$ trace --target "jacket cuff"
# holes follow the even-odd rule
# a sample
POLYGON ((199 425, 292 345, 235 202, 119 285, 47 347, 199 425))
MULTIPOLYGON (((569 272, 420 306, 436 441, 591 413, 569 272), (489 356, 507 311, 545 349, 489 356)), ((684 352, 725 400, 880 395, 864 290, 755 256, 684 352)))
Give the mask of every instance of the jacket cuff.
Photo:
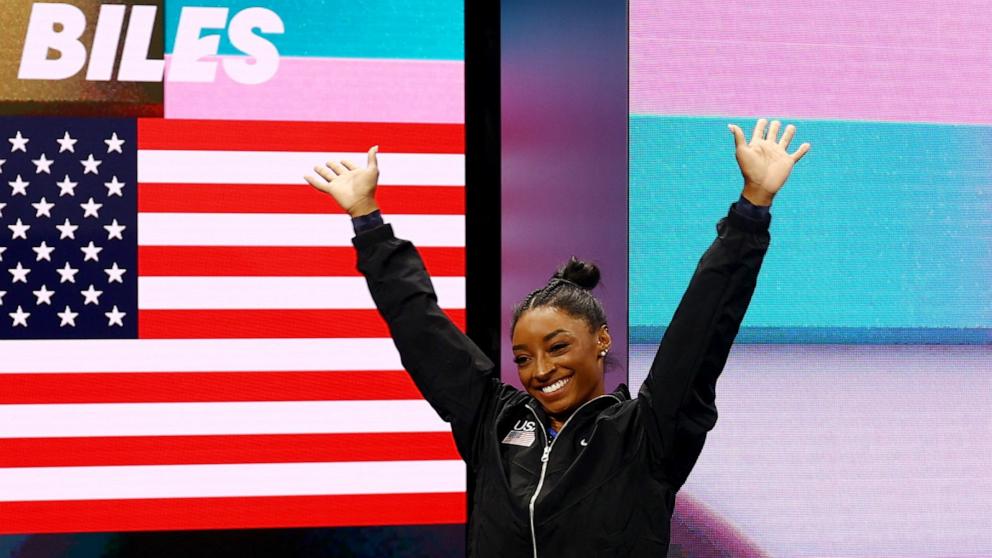
POLYGON ((365 231, 358 234, 352 238, 352 242, 356 249, 361 250, 367 249, 376 244, 390 240, 395 238, 391 224, 388 223, 365 231))
POLYGON ((771 218, 770 214, 766 215, 764 219, 754 219, 746 216, 736 209, 736 203, 731 205, 727 215, 727 222, 736 228, 749 232, 763 232, 769 229, 771 218))
POLYGON ((384 224, 384 221, 380 210, 376 210, 368 214, 352 218, 353 229, 356 235, 384 224))
POLYGON ((762 220, 766 216, 770 214, 770 206, 761 206, 753 204, 742 195, 741 195, 735 205, 735 210, 741 213, 745 216, 755 220, 762 220))

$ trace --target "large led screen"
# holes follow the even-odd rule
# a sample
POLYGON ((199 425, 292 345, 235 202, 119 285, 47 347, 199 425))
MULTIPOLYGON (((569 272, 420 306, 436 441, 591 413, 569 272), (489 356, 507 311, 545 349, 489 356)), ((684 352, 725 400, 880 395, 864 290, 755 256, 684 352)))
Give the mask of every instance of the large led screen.
MULTIPOLYGON (((463 328, 465 316, 463 4, 459 1, 226 0, 47 3, 4 1, 0 101, 0 492, 0 535, 18 534, 300 527, 459 524, 465 521, 465 473, 447 426, 423 399, 406 373, 355 263, 350 219, 306 183, 302 177, 329 159, 365 162, 365 151, 379 144, 379 204, 398 236, 414 241, 423 255, 444 309, 463 328)), ((21 544, 0 537, 0 554, 21 544)))
POLYGON ((715 237, 714 225, 740 193, 742 184, 727 123, 742 125, 748 138, 759 116, 797 125, 792 149, 804 141, 813 144, 772 206, 771 241, 751 304, 716 391, 720 418, 680 496, 673 528, 673 556, 992 556, 992 230, 992 12, 986 2, 718 2, 632 0, 630 7, 630 382, 637 390, 700 256, 715 237))

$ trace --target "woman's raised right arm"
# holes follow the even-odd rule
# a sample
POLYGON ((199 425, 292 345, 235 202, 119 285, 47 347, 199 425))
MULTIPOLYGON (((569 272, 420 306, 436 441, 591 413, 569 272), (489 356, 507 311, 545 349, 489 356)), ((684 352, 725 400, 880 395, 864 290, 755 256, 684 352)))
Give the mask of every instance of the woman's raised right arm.
MULTIPOLYGON (((486 409, 494 403, 501 386, 494 365, 484 354, 448 317, 440 308, 429 276, 419 254, 411 242, 395 238, 390 224, 373 224, 372 229, 359 231, 352 241, 358 252, 358 269, 365 277, 375 304, 387 323, 403 364, 426 399, 445 421, 451 423, 456 443, 463 458, 472 465, 482 418, 486 409)), ((327 167, 314 167, 323 180, 309 175, 305 179, 317 189, 330 195, 353 219, 367 216, 379 210, 374 197, 378 176, 377 147, 369 150, 367 168, 361 169, 347 161, 327 163, 327 167)))

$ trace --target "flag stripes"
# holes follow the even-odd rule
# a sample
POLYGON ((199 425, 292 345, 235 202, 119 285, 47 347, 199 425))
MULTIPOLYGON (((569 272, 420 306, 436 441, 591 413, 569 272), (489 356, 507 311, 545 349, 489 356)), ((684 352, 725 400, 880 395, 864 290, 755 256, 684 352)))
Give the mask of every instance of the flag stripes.
POLYGON ((424 400, 376 400, 372 401, 330 401, 147 403, 8 405, 0 406, 0 438, 49 438, 72 437, 270 434, 422 432, 445 432, 451 430, 424 400))
MULTIPOLYGON (((320 214, 343 214, 342 210, 325 194, 307 185, 188 184, 142 183, 138 185, 138 211, 145 213, 266 213, 320 214)), ((404 214, 463 215, 465 208, 464 188, 460 186, 408 186, 397 185, 377 187, 376 200, 383 213, 389 215, 404 214)))
MULTIPOLYGON (((382 338, 390 335, 387 325, 375 310, 221 310, 140 310, 139 315, 139 336, 145 339, 248 338, 382 338)), ((465 327, 465 312, 453 309, 445 311, 460 329, 465 327)))
POLYGON ((374 310, 141 310, 139 314, 139 336, 144 339, 253 338, 325 338, 329 337, 372 338, 382 338, 390 336, 387 325, 374 310))
POLYGON ((5 502, 0 508, 0 535, 33 532, 86 532, 257 528, 274 527, 318 527, 465 523, 466 518, 465 491, 401 494, 379 494, 316 496, 278 496, 239 498, 206 498, 5 502))
POLYGON ((429 491, 448 492, 465 491, 465 478, 462 463, 456 460, 438 461, 384 461, 297 463, 262 463, 120 466, 0 468, 0 501, 83 500, 108 499, 323 495, 420 493, 429 491))
POLYGON ((312 122, 244 121, 219 123, 215 120, 186 120, 138 119, 138 148, 144 150, 266 151, 276 146, 282 151, 307 152, 365 152, 375 143, 383 153, 436 153, 463 154, 465 149, 465 133, 463 124, 440 124, 357 122, 312 122))
MULTIPOLYGON (((301 183, 304 175, 314 174, 314 166, 322 165, 329 160, 350 160, 364 167, 367 156, 365 152, 292 152, 270 151, 208 151, 178 150, 172 151, 138 150, 138 182, 143 183, 275 184, 301 183)), ((382 152, 377 156, 381 170, 380 185, 437 186, 463 186, 465 182, 464 155, 450 154, 418 154, 382 152)))
MULTIPOLYGON (((297 247, 183 246, 139 246, 138 257, 141 264, 139 271, 142 277, 163 276, 236 276, 247 277, 270 276, 291 276, 295 277, 316 276, 361 276, 356 267, 356 255, 353 247, 297 247), (218 266, 216 261, 224 261, 224 266, 218 266)), ((465 250, 461 247, 417 247, 433 279, 451 276, 463 276, 465 267, 465 250)))
POLYGON ((421 395, 407 373, 401 370, 384 371, 283 371, 261 372, 144 372, 41 374, 0 374, 0 384, 5 388, 0 394, 0 404, 108 403, 242 401, 368 400, 418 399, 421 395))
MULTIPOLYGON (((139 308, 151 309, 375 309, 364 278, 358 277, 177 277, 141 277, 138 282, 139 290, 139 308)), ((442 277, 433 282, 440 305, 447 308, 464 308, 464 277, 442 277)))
POLYGON ((129 437, 50 438, 0 439, 0 468, 205 464, 266 463, 416 460, 449 460, 460 459, 449 432, 417 432, 407 433, 269 435, 129 437))
MULTIPOLYGON (((351 239, 354 235, 351 221, 347 215, 190 213, 138 213, 138 241, 140 245, 175 246, 351 246, 351 239)), ((464 215, 389 215, 389 222, 407 239, 419 246, 464 247, 464 215)), ((217 262, 222 267, 224 262, 217 262)))
POLYGON ((109 340, 9 340, 4 342, 5 355, 0 360, 0 372, 18 373, 135 372, 230 371, 398 370, 403 368, 392 340, 387 338, 365 339, 328 339, 275 339, 109 340))

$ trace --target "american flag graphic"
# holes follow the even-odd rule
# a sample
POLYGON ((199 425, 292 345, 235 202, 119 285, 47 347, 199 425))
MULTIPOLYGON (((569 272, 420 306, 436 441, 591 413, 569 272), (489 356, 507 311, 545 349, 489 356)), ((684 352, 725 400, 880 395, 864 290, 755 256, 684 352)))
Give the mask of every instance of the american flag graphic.
POLYGON ((6 118, 0 121, 0 487, 0 534, 53 532, 448 523, 464 522, 465 475, 447 426, 424 401, 404 370, 355 264, 350 218, 301 179, 315 165, 334 158, 364 163, 369 145, 380 144, 380 207, 397 234, 417 244, 432 275, 441 306, 464 328, 464 127, 460 124, 425 124, 127 119, 6 118))

